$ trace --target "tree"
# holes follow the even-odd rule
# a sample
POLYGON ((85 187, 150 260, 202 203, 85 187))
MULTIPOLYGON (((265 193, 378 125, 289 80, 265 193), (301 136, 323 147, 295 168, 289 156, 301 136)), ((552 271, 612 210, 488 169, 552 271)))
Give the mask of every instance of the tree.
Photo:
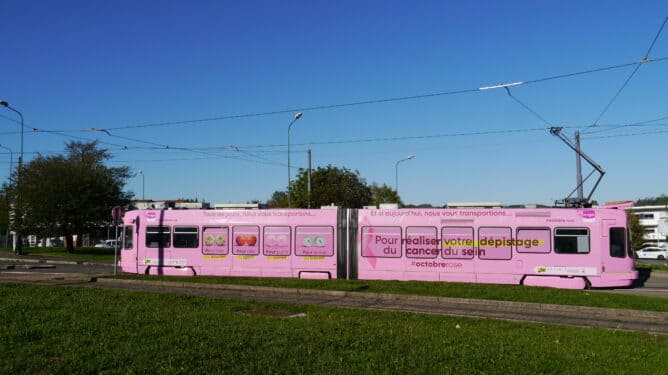
POLYGON ((432 205, 428 203, 425 203, 421 204, 413 204, 405 205, 404 208, 434 208, 433 205, 432 205))
POLYGON ((386 184, 380 185, 372 183, 370 187, 372 194, 372 199, 371 204, 377 206, 383 203, 397 203, 400 207, 404 205, 397 192, 386 184))
POLYGON ((645 229, 640 223, 638 216, 630 212, 627 212, 627 226, 628 226, 631 238, 631 248, 636 250, 641 248, 644 240, 645 229))
POLYGON ((285 191, 277 191, 272 194, 272 195, 270 199, 266 203, 268 208, 279 208, 286 207, 288 206, 287 199, 287 195, 285 191))
POLYGON ((133 195, 123 191, 127 179, 131 177, 129 167, 108 167, 103 164, 112 157, 106 150, 97 148, 97 141, 87 143, 72 141, 66 145, 66 155, 46 156, 39 156, 24 166, 21 173, 22 185, 22 209, 23 213, 22 232, 40 235, 65 235, 68 251, 73 252, 72 235, 86 232, 109 224, 111 208, 115 206, 126 206, 133 195))
MULTIPOLYGON (((333 204, 337 206, 351 208, 359 208, 372 202, 372 194, 371 189, 357 171, 351 171, 346 168, 340 168, 329 165, 325 167, 319 167, 311 172, 311 188, 310 207, 318 207, 333 204)), ((307 187, 307 170, 300 169, 297 177, 290 186, 290 194, 291 207, 307 208, 309 203, 307 187)), ((280 191, 275 191, 267 204, 270 208, 287 207, 287 193, 280 191)))
POLYGON ((653 205, 667 205, 668 203, 668 196, 664 194, 662 194, 658 197, 653 197, 643 198, 636 201, 635 204, 636 206, 653 205))

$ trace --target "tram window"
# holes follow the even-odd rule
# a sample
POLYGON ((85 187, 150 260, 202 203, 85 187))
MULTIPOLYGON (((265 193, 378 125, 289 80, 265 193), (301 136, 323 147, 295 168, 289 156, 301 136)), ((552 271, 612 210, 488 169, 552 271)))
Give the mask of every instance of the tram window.
POLYGON ((148 226, 146 230, 146 247, 153 248, 166 247, 170 247, 170 228, 166 226, 148 226))
POLYGON ((405 251, 407 258, 422 258, 424 259, 435 258, 441 253, 441 242, 438 237, 437 227, 406 227, 406 228, 405 251))
POLYGON ((501 227, 480 227, 478 231, 478 258, 488 260, 508 260, 512 258, 512 235, 511 228, 501 227))
POLYGON ((626 232, 624 228, 610 228, 610 257, 625 258, 625 246, 626 242, 625 233, 626 232))
POLYGON ((473 259, 475 251, 474 232, 474 228, 470 227, 443 227, 441 231, 442 245, 442 258, 459 259, 473 259))
POLYGON ((198 227, 174 227, 173 243, 173 247, 178 248, 199 248, 198 227))
POLYGON ((519 253, 549 253, 551 250, 551 245, 550 241, 551 235, 549 228, 517 228, 516 245, 516 251, 519 253))
POLYGON ((556 253, 569 254, 586 254, 590 252, 589 243, 589 230, 586 228, 559 228, 555 230, 554 241, 556 253))
POLYGON ((389 227, 391 226, 366 226, 362 228, 361 240, 362 248, 361 253, 362 257, 398 258, 402 257, 402 228, 399 226, 389 227))
POLYGON ((123 249, 132 249, 133 247, 133 226, 125 226, 124 228, 123 245, 123 249))

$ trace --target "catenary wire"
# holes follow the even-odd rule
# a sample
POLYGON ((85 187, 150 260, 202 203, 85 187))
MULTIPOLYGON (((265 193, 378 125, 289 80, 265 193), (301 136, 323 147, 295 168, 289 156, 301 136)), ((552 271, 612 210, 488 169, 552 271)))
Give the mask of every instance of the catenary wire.
POLYGON ((552 124, 534 110, 527 105, 512 94, 509 87, 504 87, 508 95, 509 96, 524 108, 542 121, 547 125, 550 126, 552 124))
POLYGON ((663 22, 654 38, 643 59, 637 62, 635 67, 631 73, 624 82, 614 95, 608 102, 603 109, 596 118, 590 127, 596 127, 598 122, 609 109, 612 105, 617 99, 621 93, 627 86, 630 81, 635 75, 638 71, 642 64, 652 61, 649 57, 649 55, 661 33, 668 19, 668 17, 666 17, 663 22))
POLYGON ((644 59, 648 59, 650 53, 659 37, 668 20, 668 15, 664 20, 662 24, 649 47, 644 57, 644 59))
MULTIPOLYGON (((372 99, 361 101, 333 104, 269 111, 263 111, 234 115, 228 115, 206 118, 143 124, 105 127, 108 130, 118 130, 192 124, 235 119, 265 116, 290 113, 331 109, 364 105, 422 99, 426 98, 453 95, 478 92, 491 88, 503 87, 505 85, 498 85, 460 90, 431 93, 416 95, 386 98, 372 99)), ((517 84, 526 85, 566 78, 632 66, 638 64, 638 62, 627 63, 596 68, 570 73, 545 77, 536 79, 518 82, 517 84)), ((63 133, 74 132, 87 132, 91 129, 67 129, 58 131, 63 133)), ((662 62, 668 60, 668 56, 649 60, 643 63, 662 62)), ((0 133, 1 134, 15 134, 15 131, 10 133, 0 133)), ((9 121, 18 122, 14 118, 9 121)))

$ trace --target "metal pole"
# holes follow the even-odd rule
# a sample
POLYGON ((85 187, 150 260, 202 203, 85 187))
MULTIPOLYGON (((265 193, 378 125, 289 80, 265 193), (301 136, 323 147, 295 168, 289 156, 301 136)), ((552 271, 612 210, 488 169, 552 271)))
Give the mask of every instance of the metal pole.
MULTIPOLYGON (((8 179, 11 186, 11 177, 13 162, 13 152, 10 148, 3 145, 0 145, 0 147, 6 149, 10 152, 10 157, 9 170, 8 179)), ((9 229, 9 222, 8 220, 8 225, 6 233, 5 244, 5 248, 9 248, 9 242, 8 242, 10 230, 9 229)), ((8 214, 9 217, 10 202, 9 201, 9 195, 6 190, 5 193, 6 198, 7 202, 8 214)))
POLYGON ((7 101, 1 100, 0 104, 11 110, 19 115, 21 120, 20 125, 20 154, 18 159, 17 182, 17 202, 15 210, 14 209, 16 228, 15 233, 16 243, 14 251, 18 254, 21 254, 22 241, 21 236, 22 207, 21 206, 21 177, 22 171, 24 128, 24 118, 21 112, 10 106, 7 101))
POLYGON ((403 160, 400 160, 396 162, 395 167, 395 190, 397 194, 397 198, 399 196, 398 183, 398 167, 399 163, 403 160))
POLYGON ((583 185, 582 174, 581 157, 580 136, 580 132, 576 130, 575 135, 576 157, 577 178, 578 194, 578 201, 582 202, 584 198, 583 185))
POLYGON ((311 203, 310 198, 311 200, 311 166, 311 149, 309 149, 308 152, 308 159, 307 186, 307 198, 308 202, 307 204, 307 208, 311 209, 311 203))
POLYGON ((114 248, 114 275, 118 274, 117 273, 117 264, 118 244, 118 224, 117 220, 114 220, 115 231, 114 248))
POLYGON ((291 122, 288 128, 288 184, 287 188, 288 208, 292 207, 291 206, 291 196, 290 192, 291 178, 291 174, 290 143, 290 133, 292 125, 302 116, 302 112, 298 112, 295 116, 293 120, 291 122))
POLYGON ((397 194, 397 202, 395 203, 398 203, 399 196, 398 181, 398 167, 400 163, 405 161, 410 160, 414 158, 414 155, 409 155, 408 157, 400 160, 396 162, 395 167, 395 190, 397 194))
POLYGON ((143 172, 144 171, 140 171, 140 172, 142 176, 142 200, 145 200, 145 176, 143 172))

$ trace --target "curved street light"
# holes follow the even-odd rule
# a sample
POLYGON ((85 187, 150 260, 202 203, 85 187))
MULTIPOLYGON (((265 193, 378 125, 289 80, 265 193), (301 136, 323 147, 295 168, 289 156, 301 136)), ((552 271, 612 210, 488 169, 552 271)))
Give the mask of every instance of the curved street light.
POLYGON ((21 120, 20 125, 20 152, 18 160, 17 179, 17 203, 14 211, 16 224, 15 236, 16 238, 15 253, 21 254, 22 240, 20 231, 21 227, 22 212, 21 201, 21 175, 23 158, 24 118, 22 113, 16 109, 10 106, 8 102, 4 100, 0 100, 0 105, 3 106, 19 115, 21 120))
POLYGON ((290 148, 290 133, 292 125, 299 119, 301 118, 302 114, 302 112, 298 112, 294 117, 288 128, 288 183, 287 190, 288 204, 288 208, 292 207, 291 206, 290 192, 291 178, 291 169, 290 148))
POLYGON ((407 156, 409 157, 400 160, 396 162, 395 167, 395 190, 397 194, 397 201, 399 198, 398 179, 398 167, 400 163, 405 161, 413 159, 416 156, 412 155, 407 156))

